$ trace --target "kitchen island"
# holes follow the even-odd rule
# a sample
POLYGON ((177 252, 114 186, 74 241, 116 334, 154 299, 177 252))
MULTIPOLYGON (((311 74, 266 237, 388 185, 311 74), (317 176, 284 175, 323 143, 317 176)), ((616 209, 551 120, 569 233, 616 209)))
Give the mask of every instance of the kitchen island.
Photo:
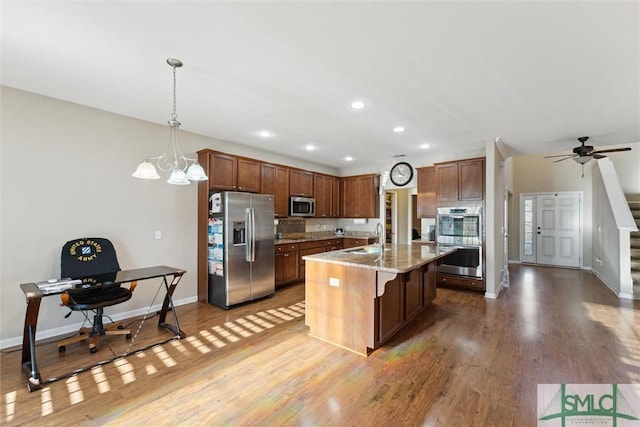
POLYGON ((306 324, 310 329, 310 335, 365 356, 388 340, 411 320, 430 305, 436 295, 436 269, 439 259, 456 250, 449 248, 440 248, 436 246, 407 244, 409 245, 393 245, 383 251, 374 245, 315 254, 302 257, 306 262, 305 286, 306 302, 306 324))

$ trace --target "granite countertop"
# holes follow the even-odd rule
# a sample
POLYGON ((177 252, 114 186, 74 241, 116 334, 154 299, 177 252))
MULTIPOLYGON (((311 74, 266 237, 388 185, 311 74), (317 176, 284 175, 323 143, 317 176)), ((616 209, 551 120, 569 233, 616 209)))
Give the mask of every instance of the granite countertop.
POLYGON ((283 244, 288 244, 306 242, 310 241, 325 240, 340 238, 375 238, 375 236, 367 232, 347 232, 344 234, 337 235, 332 232, 313 232, 309 233, 294 233, 286 235, 281 239, 276 238, 274 242, 276 245, 283 244))
POLYGON ((436 245, 437 243, 437 242, 433 240, 429 240, 428 238, 424 237, 422 238, 420 238, 412 240, 412 243, 428 245, 436 245))
POLYGON ((354 253, 353 251, 359 249, 364 251, 375 248, 377 245, 370 245, 304 256, 302 258, 307 261, 315 261, 376 270, 395 273, 402 273, 410 271, 444 256, 456 250, 455 248, 447 247, 441 247, 429 245, 418 245, 409 244, 405 245, 391 245, 386 247, 382 257, 379 252, 373 253, 354 253))

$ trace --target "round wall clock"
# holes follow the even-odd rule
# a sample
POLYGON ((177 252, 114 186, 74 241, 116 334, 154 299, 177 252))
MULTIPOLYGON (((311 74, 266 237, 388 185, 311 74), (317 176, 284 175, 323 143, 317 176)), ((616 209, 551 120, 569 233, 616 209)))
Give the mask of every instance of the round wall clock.
POLYGON ((397 186, 404 186, 408 184, 411 180, 413 176, 413 169, 409 163, 405 162, 399 162, 392 167, 390 171, 390 178, 393 184, 397 186))

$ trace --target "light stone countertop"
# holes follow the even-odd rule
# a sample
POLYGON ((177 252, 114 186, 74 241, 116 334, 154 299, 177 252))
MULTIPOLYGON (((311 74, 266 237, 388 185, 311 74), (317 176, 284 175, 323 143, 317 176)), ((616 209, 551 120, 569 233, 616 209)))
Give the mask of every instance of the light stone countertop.
POLYGON ((274 241, 275 245, 298 243, 312 241, 336 239, 348 238, 352 239, 375 238, 375 236, 365 232, 348 232, 344 234, 337 235, 332 232, 312 232, 310 233, 294 233, 286 235, 281 239, 275 239, 274 241))
POLYGON ((447 247, 441 247, 430 245, 418 245, 408 244, 406 245, 386 245, 382 257, 379 252, 375 253, 355 253, 352 251, 362 248, 374 248, 376 245, 370 245, 304 256, 301 258, 307 261, 323 262, 348 266, 371 269, 394 273, 404 273, 415 269, 423 265, 434 261, 455 251, 455 248, 447 247))

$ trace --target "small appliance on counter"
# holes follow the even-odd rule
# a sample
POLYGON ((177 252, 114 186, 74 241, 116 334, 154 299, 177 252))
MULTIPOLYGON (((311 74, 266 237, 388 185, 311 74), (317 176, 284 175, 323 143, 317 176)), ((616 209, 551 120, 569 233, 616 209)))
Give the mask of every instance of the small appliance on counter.
POLYGON ((435 225, 429 225, 428 228, 428 239, 435 242, 436 240, 436 236, 435 225))
POLYGON ((343 236, 345 233, 344 228, 337 227, 335 228, 334 229, 334 234, 337 236, 343 236))

